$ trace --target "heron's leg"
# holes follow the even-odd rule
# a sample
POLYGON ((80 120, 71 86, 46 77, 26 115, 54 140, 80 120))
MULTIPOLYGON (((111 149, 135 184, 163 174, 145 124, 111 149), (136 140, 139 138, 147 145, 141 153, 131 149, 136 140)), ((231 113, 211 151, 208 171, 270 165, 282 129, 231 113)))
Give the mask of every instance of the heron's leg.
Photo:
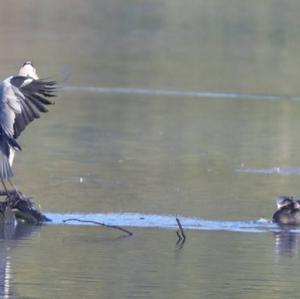
POLYGON ((7 179, 14 192, 17 194, 18 192, 16 187, 10 178, 7 179))
POLYGON ((4 188, 4 190, 8 196, 8 190, 5 184, 3 179, 1 179, 2 184, 4 188))
POLYGON ((7 195, 10 199, 14 197, 12 196, 17 195, 18 195, 18 193, 17 189, 13 183, 10 179, 7 179, 12 188, 14 193, 13 193, 14 195, 12 195, 11 192, 9 192, 5 183, 3 179, 1 179, 2 184, 7 195))
POLYGON ((3 179, 1 177, 1 181, 5 191, 8 199, 12 198, 11 197, 11 196, 6 186, 6 184, 5 184, 3 179))

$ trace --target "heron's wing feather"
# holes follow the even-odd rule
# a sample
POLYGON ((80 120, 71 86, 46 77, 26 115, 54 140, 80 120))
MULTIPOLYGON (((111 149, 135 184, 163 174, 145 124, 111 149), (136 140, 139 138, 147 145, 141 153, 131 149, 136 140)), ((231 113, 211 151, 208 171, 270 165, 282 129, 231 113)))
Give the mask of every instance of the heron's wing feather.
POLYGON ((54 103, 47 98, 54 97, 56 89, 56 81, 40 80, 35 80, 27 77, 19 76, 15 76, 10 79, 10 81, 14 90, 15 94, 19 101, 20 105, 20 113, 16 113, 15 117, 14 128, 14 133, 13 137, 17 138, 30 122, 40 117, 40 112, 44 113, 48 111, 45 106, 49 105, 54 103))
POLYGON ((2 147, 9 147, 2 142, 0 142, 0 175, 1 179, 7 179, 13 176, 13 173, 11 167, 9 163, 8 155, 4 152, 5 150, 6 149, 2 147))
POLYGON ((29 123, 35 119, 40 117, 40 112, 48 112, 45 106, 53 103, 47 98, 55 96, 56 84, 54 81, 40 80, 36 80, 22 76, 12 76, 4 80, 0 85, 0 179, 7 179, 13 175, 9 159, 10 152, 10 148, 14 148, 16 150, 21 150, 21 148, 17 142, 16 139, 29 123))
POLYGON ((12 138, 14 134, 14 126, 16 114, 17 113, 21 111, 20 101, 18 99, 15 95, 14 91, 10 83, 10 78, 6 78, 0 85, 0 135, 1 135, 5 134, 7 137, 12 138))

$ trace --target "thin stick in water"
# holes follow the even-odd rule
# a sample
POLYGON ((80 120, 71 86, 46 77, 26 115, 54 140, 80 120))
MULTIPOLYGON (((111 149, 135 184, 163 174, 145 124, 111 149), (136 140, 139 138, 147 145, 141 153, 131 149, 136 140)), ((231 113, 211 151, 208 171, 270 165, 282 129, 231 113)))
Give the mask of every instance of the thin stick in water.
POLYGON ((103 226, 109 228, 117 229, 121 231, 126 233, 130 236, 134 234, 132 232, 121 227, 120 226, 112 225, 105 224, 97 221, 89 220, 85 220, 74 218, 69 218, 62 221, 64 222, 64 223, 72 221, 76 221, 78 222, 94 224, 103 226))
POLYGON ((182 226, 180 221, 178 217, 176 217, 176 221, 178 225, 180 233, 178 231, 176 232, 179 240, 177 241, 184 243, 186 239, 186 235, 185 234, 182 226))

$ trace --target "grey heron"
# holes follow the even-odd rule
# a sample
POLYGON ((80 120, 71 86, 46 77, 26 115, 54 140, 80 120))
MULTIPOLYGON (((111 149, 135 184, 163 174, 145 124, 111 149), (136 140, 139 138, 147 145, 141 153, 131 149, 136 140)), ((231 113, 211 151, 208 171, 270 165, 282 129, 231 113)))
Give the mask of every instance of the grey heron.
POLYGON ((36 70, 30 61, 26 61, 20 68, 18 75, 11 76, 2 81, 0 85, 0 178, 4 188, 8 195, 8 190, 4 181, 8 181, 16 192, 16 189, 11 181, 11 177, 13 176, 12 167, 15 151, 20 151, 21 147, 17 141, 17 138, 30 122, 40 117, 40 112, 44 113, 48 111, 46 106, 54 103, 48 98, 55 97, 56 83, 57 82, 45 79, 39 79, 36 70))

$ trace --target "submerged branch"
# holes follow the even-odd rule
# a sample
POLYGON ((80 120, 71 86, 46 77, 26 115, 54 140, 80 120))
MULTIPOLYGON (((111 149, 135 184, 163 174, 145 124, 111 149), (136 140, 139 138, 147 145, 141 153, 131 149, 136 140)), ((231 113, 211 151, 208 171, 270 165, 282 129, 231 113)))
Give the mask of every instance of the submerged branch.
POLYGON ((76 218, 71 218, 63 220, 64 223, 72 221, 75 221, 83 223, 87 223, 99 225, 109 228, 117 229, 121 231, 126 233, 130 236, 134 234, 132 232, 121 227, 120 226, 112 225, 105 224, 97 221, 88 220, 84 220, 76 218))
POLYGON ((6 190, 0 190, 0 196, 7 196, 11 195, 12 196, 16 194, 16 190, 10 190, 4 191, 6 190))
POLYGON ((34 203, 31 198, 26 196, 22 192, 14 190, 7 190, 9 191, 0 190, 0 196, 4 196, 6 197, 4 201, 0 201, 0 223, 7 222, 7 221, 11 222, 12 217, 8 217, 7 211, 11 211, 15 219, 15 220, 27 223, 35 224, 39 224, 44 222, 51 221, 48 217, 43 214, 38 208, 36 208, 34 203))
POLYGON ((179 243, 183 244, 186 240, 186 236, 184 232, 183 228, 180 221, 178 217, 176 217, 176 221, 178 225, 179 229, 179 231, 176 231, 176 232, 178 239, 177 243, 179 243))

